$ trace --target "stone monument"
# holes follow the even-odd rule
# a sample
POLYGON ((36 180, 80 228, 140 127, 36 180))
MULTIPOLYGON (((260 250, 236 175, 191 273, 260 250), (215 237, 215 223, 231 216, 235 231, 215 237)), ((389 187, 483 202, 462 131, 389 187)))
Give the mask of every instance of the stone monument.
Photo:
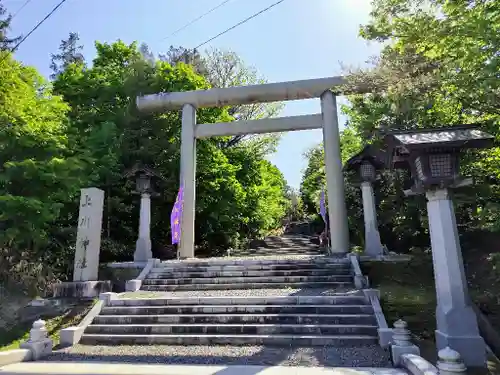
POLYGON ((54 297, 67 297, 90 298, 96 297, 102 292, 107 292, 111 291, 111 283, 108 281, 98 281, 99 259, 104 198, 104 191, 97 188, 86 188, 81 190, 77 235, 75 250, 75 257, 73 277, 73 282, 68 282, 56 284, 54 288, 54 297))

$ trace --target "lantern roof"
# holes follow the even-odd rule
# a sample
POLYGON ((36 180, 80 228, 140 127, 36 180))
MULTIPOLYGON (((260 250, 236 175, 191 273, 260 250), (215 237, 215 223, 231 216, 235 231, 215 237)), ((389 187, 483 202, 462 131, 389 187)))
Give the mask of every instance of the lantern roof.
POLYGON ((387 153, 387 165, 393 168, 408 168, 408 163, 410 159, 410 154, 458 152, 463 149, 474 148, 487 148, 493 146, 494 137, 488 133, 480 129, 480 124, 468 124, 466 125, 460 125, 448 126, 430 129, 421 129, 401 131, 397 130, 388 132, 385 136, 383 140, 385 144, 387 153))
POLYGON ((353 170, 359 168, 362 163, 366 161, 370 163, 377 169, 383 169, 385 166, 386 155, 385 151, 378 147, 372 144, 368 144, 370 145, 365 146, 362 150, 347 160, 344 166, 344 170, 353 170))
POLYGON ((151 177, 153 177, 164 180, 164 178, 152 168, 146 166, 139 162, 136 162, 133 167, 125 171, 125 172, 122 177, 128 178, 136 176, 142 174, 140 175, 145 175, 151 177))
POLYGON ((392 131, 385 135, 384 140, 389 147, 400 147, 406 149, 408 152, 416 149, 441 148, 458 148, 462 149, 469 148, 484 148, 491 147, 494 137, 488 133, 480 129, 480 124, 469 124, 467 125, 459 125, 428 129, 422 129, 402 131, 392 131))

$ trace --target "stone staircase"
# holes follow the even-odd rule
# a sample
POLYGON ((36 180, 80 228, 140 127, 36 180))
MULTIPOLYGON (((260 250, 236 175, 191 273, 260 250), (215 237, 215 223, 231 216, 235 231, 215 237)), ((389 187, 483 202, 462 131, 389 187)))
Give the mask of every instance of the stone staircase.
POLYGON ((277 255, 320 255, 324 254, 324 249, 318 247, 319 243, 319 239, 315 236, 296 234, 287 234, 280 236, 271 236, 264 238, 266 239, 252 241, 248 249, 240 249, 231 251, 231 256, 248 257, 256 256, 277 255))
POLYGON ((253 289, 299 287, 304 288, 336 288, 352 286, 352 278, 349 264, 344 261, 320 257, 305 259, 280 259, 208 262, 204 261, 194 261, 163 263, 152 269, 142 284, 141 290, 151 291, 223 290, 240 289, 253 289))
POLYGON ((85 330, 81 343, 88 345, 261 345, 286 346, 362 346, 376 343, 378 338, 376 322, 371 305, 360 291, 354 289, 350 264, 347 260, 323 257, 296 259, 220 260, 165 262, 154 268, 143 282, 142 290, 165 292, 160 298, 125 298, 112 300, 85 330), (235 291, 253 292, 265 288, 283 291, 282 295, 248 296, 235 296, 235 291), (193 296, 188 293, 210 293, 214 290, 224 291, 221 296, 193 296))
POLYGON ((90 345, 144 345, 149 344, 184 345, 259 345, 298 346, 354 346, 377 343, 377 328, 372 309, 362 295, 339 295, 334 296, 239 297, 202 297, 139 299, 120 299, 111 301, 86 329, 80 343, 90 345))

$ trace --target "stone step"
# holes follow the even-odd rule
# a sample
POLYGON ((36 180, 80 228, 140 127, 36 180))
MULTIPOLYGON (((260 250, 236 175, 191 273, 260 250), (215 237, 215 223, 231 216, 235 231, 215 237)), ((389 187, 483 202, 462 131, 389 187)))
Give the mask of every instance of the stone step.
POLYGON ((240 306, 230 305, 226 306, 220 305, 218 306, 110 306, 103 307, 101 311, 101 315, 143 315, 152 314, 156 315, 163 314, 227 314, 231 313, 238 314, 312 314, 325 314, 348 313, 361 313, 371 309, 371 305, 275 305, 238 305, 240 306), (366 307, 365 311, 362 307, 366 307))
POLYGON ((206 264, 203 266, 177 265, 171 266, 161 266, 153 268, 150 272, 152 274, 166 272, 216 272, 227 271, 232 272, 253 271, 294 270, 327 270, 333 273, 350 271, 351 267, 347 264, 339 263, 326 264, 310 263, 296 263, 294 264, 251 264, 247 266, 243 265, 214 265, 206 264))
POLYGON ((371 335, 375 336, 377 333, 377 327, 373 325, 337 325, 299 324, 153 324, 130 324, 124 325, 118 324, 114 325, 92 324, 86 328, 85 333, 92 334, 100 334, 123 335, 136 334, 140 335, 163 334, 220 334, 267 335, 276 334, 295 335, 371 335))
POLYGON ((365 306, 359 306, 359 309, 344 311, 344 307, 339 310, 343 313, 333 314, 286 314, 282 313, 270 314, 200 314, 150 315, 100 315, 94 318, 93 324, 120 324, 124 325, 131 324, 231 324, 247 324, 251 323, 274 324, 338 324, 375 325, 376 321, 371 307, 365 306))
POLYGON ((367 301, 360 291, 350 294, 340 293, 336 295, 308 296, 297 295, 281 296, 228 296, 212 297, 208 296, 202 297, 178 297, 156 298, 123 298, 111 300, 111 306, 155 306, 202 305, 293 305, 366 305, 367 301))
POLYGON ((288 346, 336 346, 340 347, 376 344, 378 339, 376 335, 334 335, 330 336, 298 335, 219 335, 200 334, 140 335, 84 334, 81 339, 80 343, 84 345, 251 345, 288 346))
MULTIPOLYGON (((326 269, 299 269, 297 270, 267 270, 235 271, 229 271, 225 270, 219 271, 190 272, 180 271, 159 271, 152 272, 147 275, 147 279, 166 279, 173 278, 177 279, 186 278, 191 278, 195 279, 200 278, 250 277, 260 276, 263 277, 272 277, 277 276, 281 277, 292 276, 328 276, 332 275, 332 270, 326 269)), ((350 276, 350 269, 337 269, 333 275, 335 276, 342 275, 350 276)))
POLYGON ((345 257, 340 258, 320 256, 316 256, 293 259, 288 259, 276 258, 271 256, 267 259, 212 259, 204 261, 197 260, 169 261, 163 262, 157 267, 196 267, 217 266, 240 265, 246 266, 253 265, 262 265, 285 264, 308 264, 331 265, 340 264, 349 265, 348 261, 345 257))
POLYGON ((352 282, 352 275, 324 275, 322 276, 250 276, 228 277, 212 277, 190 278, 171 278, 167 279, 155 278, 146 278, 143 282, 144 285, 180 285, 203 284, 222 284, 245 283, 265 283, 278 282, 285 283, 308 282, 352 282))
POLYGON ((237 282, 239 283, 215 284, 195 284, 173 285, 149 285, 145 283, 141 286, 141 290, 146 291, 181 291, 204 290, 220 290, 243 289, 270 289, 275 288, 279 289, 292 288, 336 288, 353 287, 353 282, 266 282, 254 283, 246 282, 248 283, 237 282))

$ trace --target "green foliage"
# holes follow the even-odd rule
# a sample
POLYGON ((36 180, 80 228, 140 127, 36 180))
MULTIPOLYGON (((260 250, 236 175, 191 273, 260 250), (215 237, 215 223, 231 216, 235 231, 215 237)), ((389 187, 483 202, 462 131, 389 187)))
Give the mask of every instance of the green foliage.
MULTIPOLYGON (((53 94, 45 80, 32 68, 26 67, 12 59, 8 53, 2 53, 0 57, 0 156, 2 162, 0 169, 0 239, 2 275, 14 265, 24 260, 50 259, 51 255, 43 251, 54 241, 51 235, 65 202, 76 194, 82 167, 81 161, 73 155, 66 135, 67 125, 66 115, 68 107, 61 97, 53 94)), ((28 263, 25 268, 29 268, 34 264, 28 263)))
POLYGON ((9 13, 8 15, 4 5, 0 3, 0 51, 7 51, 12 50, 16 43, 20 41, 21 37, 20 36, 16 37, 12 37, 8 36, 9 31, 11 26, 12 17, 9 13))

